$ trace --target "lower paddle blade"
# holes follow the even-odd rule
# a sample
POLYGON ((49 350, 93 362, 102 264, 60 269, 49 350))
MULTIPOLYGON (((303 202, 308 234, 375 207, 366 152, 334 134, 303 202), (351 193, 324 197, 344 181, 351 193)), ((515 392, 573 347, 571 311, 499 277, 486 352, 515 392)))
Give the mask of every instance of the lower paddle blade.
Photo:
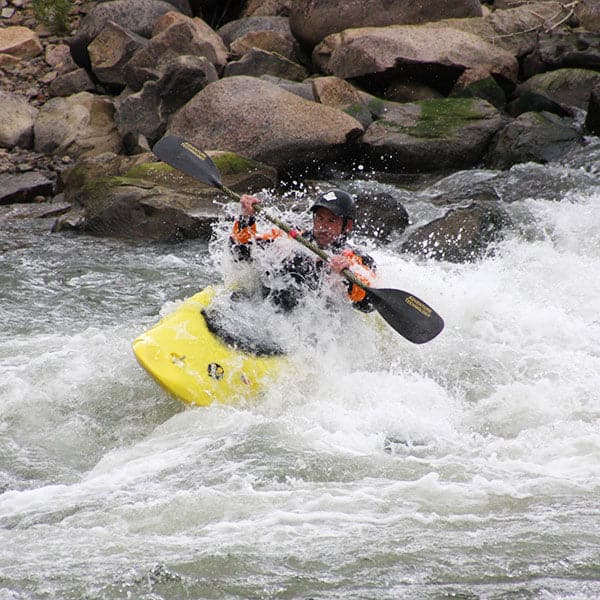
POLYGON ((222 188, 221 176, 217 167, 210 157, 203 151, 178 136, 165 136, 155 144, 152 150, 155 155, 164 162, 201 182, 216 188, 222 188))
POLYGON ((416 344, 420 344, 430 341, 440 333, 444 327, 444 321, 433 309, 415 296, 401 290, 381 288, 368 288, 367 292, 375 308, 391 327, 407 339, 416 344))

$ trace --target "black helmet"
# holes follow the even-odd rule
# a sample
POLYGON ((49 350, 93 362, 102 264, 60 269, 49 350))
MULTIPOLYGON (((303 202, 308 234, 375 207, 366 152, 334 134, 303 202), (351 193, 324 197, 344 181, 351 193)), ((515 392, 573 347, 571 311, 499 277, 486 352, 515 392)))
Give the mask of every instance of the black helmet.
POLYGON ((356 216, 356 205, 352 197, 349 193, 339 189, 333 189, 319 194, 310 209, 313 212, 320 207, 326 208, 338 216, 351 220, 355 220, 356 216))

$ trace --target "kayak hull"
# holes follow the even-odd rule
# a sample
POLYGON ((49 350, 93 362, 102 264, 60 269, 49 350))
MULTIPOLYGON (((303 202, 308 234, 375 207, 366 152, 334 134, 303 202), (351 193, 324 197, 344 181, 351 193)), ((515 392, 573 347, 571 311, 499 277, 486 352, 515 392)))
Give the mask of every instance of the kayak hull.
POLYGON ((154 326, 133 341, 133 351, 140 365, 171 395, 186 403, 202 406, 207 406, 214 402, 230 404, 257 396, 269 382, 274 381, 281 370, 285 359, 281 356, 259 356, 239 350, 223 342, 209 330, 203 312, 210 306, 216 290, 210 286, 183 302, 175 311, 165 316, 154 326))

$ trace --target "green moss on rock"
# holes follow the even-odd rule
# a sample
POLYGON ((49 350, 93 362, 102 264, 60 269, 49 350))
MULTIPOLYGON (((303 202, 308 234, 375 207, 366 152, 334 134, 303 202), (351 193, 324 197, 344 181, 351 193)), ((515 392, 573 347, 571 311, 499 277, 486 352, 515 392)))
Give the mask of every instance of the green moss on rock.
POLYGON ((433 139, 451 136, 471 121, 479 120, 486 117, 475 106, 477 100, 466 98, 448 98, 444 99, 429 99, 415 103, 421 106, 421 113, 415 125, 411 126, 406 126, 390 120, 382 119, 381 122, 391 129, 403 133, 412 137, 433 139))

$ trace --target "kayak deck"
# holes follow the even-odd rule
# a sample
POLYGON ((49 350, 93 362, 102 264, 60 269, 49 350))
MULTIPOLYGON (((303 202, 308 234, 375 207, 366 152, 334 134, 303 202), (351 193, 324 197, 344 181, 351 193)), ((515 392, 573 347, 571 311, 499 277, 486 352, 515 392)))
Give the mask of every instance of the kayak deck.
POLYGON ((276 378, 285 360, 284 356, 271 355, 263 356, 242 350, 224 342, 209 329, 204 313, 210 306, 216 292, 215 288, 209 286, 185 301, 173 312, 165 316, 155 325, 133 341, 133 351, 140 365, 170 394, 187 403, 203 406, 209 405, 213 402, 232 403, 242 398, 248 398, 258 395, 265 385, 276 378))

